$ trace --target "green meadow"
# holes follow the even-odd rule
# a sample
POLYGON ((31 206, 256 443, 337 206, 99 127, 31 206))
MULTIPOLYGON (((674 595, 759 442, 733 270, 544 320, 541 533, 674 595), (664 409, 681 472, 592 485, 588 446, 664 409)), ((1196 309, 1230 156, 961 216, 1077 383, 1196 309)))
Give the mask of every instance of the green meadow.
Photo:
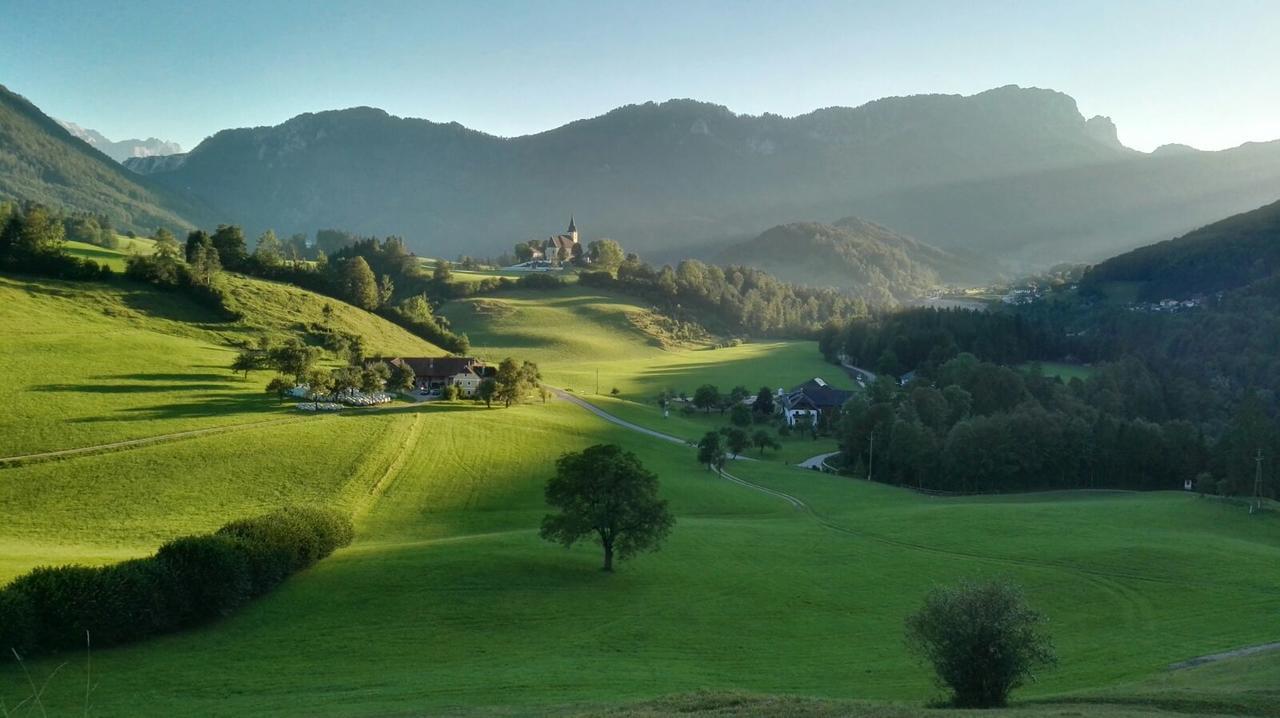
MULTIPOLYGON (((417 404, 324 417, 296 417, 261 392, 267 376, 231 377, 226 340, 265 331, 289 332, 318 317, 322 299, 265 283, 244 284, 237 300, 277 312, 255 326, 211 323, 195 307, 127 285, 73 285, 0 277, 0 330, 21 338, 0 356, 8 382, 5 456, 219 424, 282 421, 118 451, 0 469, 0 582, 42 563, 98 563, 147 554, 165 540, 289 503, 318 503, 349 511, 356 519, 357 541, 240 612, 202 628, 92 654, 91 716, 552 714, 917 715, 941 695, 903 644, 903 620, 931 586, 965 577, 1002 576, 1018 580, 1049 618, 1062 664, 1019 693, 1011 715, 1155 715, 1167 709, 1190 715, 1277 715, 1277 653, 1171 672, 1169 663, 1280 638, 1280 517, 1181 493, 1069 493, 945 499, 783 465, 785 460, 831 450, 830 443, 794 440, 768 461, 731 461, 730 471, 745 481, 799 498, 803 507, 714 475, 696 464, 692 449, 626 430, 559 399, 491 410, 469 402, 417 404), (658 474, 679 521, 666 546, 602 575, 594 546, 564 549, 538 539, 543 487, 559 454, 602 442, 621 443, 658 474)), ((628 420, 691 439, 720 423, 720 417, 662 417, 652 398, 666 388, 791 386, 815 375, 850 386, 809 342, 766 342, 721 349, 662 349, 626 318, 645 309, 621 297, 575 287, 553 292, 512 292, 455 302, 442 309, 482 357, 536 360, 547 379, 628 420)), ((62 655, 27 663, 37 685, 55 671, 41 702, 50 716, 83 712, 87 666, 82 655, 62 655)), ((344 306, 344 322, 390 352, 433 352, 382 322, 344 306)), ((25 674, 11 662, 0 668, 0 700, 11 707, 30 693, 25 674)))

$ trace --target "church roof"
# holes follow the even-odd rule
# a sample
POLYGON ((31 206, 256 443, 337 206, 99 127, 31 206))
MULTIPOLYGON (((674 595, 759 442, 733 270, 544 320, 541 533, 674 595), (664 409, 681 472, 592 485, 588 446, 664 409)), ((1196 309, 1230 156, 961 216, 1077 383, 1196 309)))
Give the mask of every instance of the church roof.
POLYGON ((552 247, 556 249, 564 248, 572 250, 575 243, 574 238, 570 235, 564 234, 549 237, 546 243, 546 247, 552 247))

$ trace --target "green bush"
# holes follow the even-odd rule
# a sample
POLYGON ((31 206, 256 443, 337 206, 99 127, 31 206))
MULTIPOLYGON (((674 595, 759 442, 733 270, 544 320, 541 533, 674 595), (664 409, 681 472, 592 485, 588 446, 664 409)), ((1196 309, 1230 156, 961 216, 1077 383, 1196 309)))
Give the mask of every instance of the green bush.
POLYGON ((955 586, 936 588, 929 592, 921 609, 907 618, 907 644, 934 668, 939 683, 952 691, 952 704, 962 708, 1004 707, 1011 691, 1034 677, 1036 671, 1054 665, 1057 660, 1051 642, 1044 628, 1047 619, 1029 606, 1019 586, 1008 582, 995 580, 982 582, 963 581, 955 586))
POLYGON ((178 538, 162 546, 155 557, 167 575, 164 588, 165 601, 178 626, 193 625, 230 613, 248 600, 252 584, 252 566, 248 554, 237 540, 231 537, 218 535, 207 535, 178 538))
POLYGON ((260 517, 231 522, 213 534, 178 538, 163 545, 154 556, 102 567, 65 566, 36 568, 0 590, 0 651, 12 647, 22 653, 42 653, 83 646, 88 632, 95 646, 115 645, 199 624, 226 615, 283 582, 291 574, 308 567, 351 542, 354 530, 348 518, 331 511, 309 508, 287 508, 260 517))
POLYGON ((35 621, 35 607, 29 596, 19 591, 4 590, 0 592, 0 645, 6 649, 12 648, 22 653, 28 652, 34 644, 37 633, 35 621))

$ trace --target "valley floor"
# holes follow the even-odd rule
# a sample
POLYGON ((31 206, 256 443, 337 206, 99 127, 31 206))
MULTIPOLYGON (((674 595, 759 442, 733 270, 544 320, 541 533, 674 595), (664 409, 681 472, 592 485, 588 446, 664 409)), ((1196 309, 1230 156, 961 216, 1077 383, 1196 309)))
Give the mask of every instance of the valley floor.
MULTIPOLYGON (((339 506, 356 517, 357 541, 244 610, 203 628, 91 655, 63 655, 27 664, 37 685, 53 674, 42 701, 50 716, 84 712, 87 679, 91 715, 652 715, 916 715, 941 695, 902 643, 903 620, 930 587, 964 577, 1005 576, 1021 582, 1050 620, 1062 665, 1019 693, 1015 715, 1277 715, 1280 659, 1267 653, 1173 672, 1167 667, 1188 658, 1280 639, 1280 519, 1179 493, 1070 493, 941 499, 792 466, 832 447, 797 439, 765 460, 732 462, 728 481, 697 465, 692 448, 610 422, 566 400, 503 409, 439 401, 290 422, 0 469, 0 581, 42 563, 103 562, 147 554, 165 539, 294 502, 339 506), (586 545, 567 550, 538 539, 543 485, 560 453, 603 442, 620 443, 658 474, 679 520, 667 546, 602 575, 596 548, 586 545)), ((769 343, 709 351, 658 350, 626 327, 624 301, 574 288, 548 298, 512 294, 497 319, 475 315, 463 303, 448 310, 484 356, 533 358, 549 379, 620 419, 686 440, 722 423, 718 416, 662 417, 650 399, 659 389, 797 384, 817 373, 838 379, 810 342, 769 343), (618 397, 584 395, 597 369, 618 397)), ((61 449, 211 424, 180 411, 158 416, 155 404, 183 404, 189 386, 149 391, 153 378, 119 381, 129 390, 94 391, 117 380, 62 379, 56 402, 41 387, 54 382, 38 361, 50 342, 34 334, 3 357, 14 378, 7 397, 22 410, 4 420, 5 454, 61 449)), ((119 324, 155 349, 91 345, 113 360, 97 373, 185 373, 225 364, 209 337, 142 313, 119 324)), ((284 412, 222 369, 208 369, 207 392, 236 399, 235 422, 284 412)), ((0 699, 10 708, 31 693, 24 673, 11 662, 0 668, 0 699)), ((76 311, 35 294, 58 327, 76 328, 76 311)), ((61 337, 58 374, 75 374, 76 343, 61 337)), ((3 278, 11 307, 30 290, 3 278)), ((19 326, 21 319, 0 303, 0 326, 19 326)))

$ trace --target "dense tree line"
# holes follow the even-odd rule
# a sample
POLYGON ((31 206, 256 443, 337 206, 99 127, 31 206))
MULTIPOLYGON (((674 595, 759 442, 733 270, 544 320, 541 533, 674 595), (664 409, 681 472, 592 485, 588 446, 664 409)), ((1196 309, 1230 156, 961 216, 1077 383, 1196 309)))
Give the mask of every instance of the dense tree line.
POLYGON ((1110 282, 1138 283, 1139 300, 1154 301, 1169 298, 1182 298, 1238 288, 1255 281, 1267 279, 1280 272, 1280 201, 1213 223, 1177 238, 1142 247, 1112 258, 1090 269, 1081 282, 1085 292, 1097 292, 1110 282))
POLYGON ((185 245, 186 263, 194 269, 209 266, 215 259, 217 268, 288 283, 338 299, 379 315, 448 351, 462 353, 470 348, 466 337, 452 332, 443 318, 436 315, 428 297, 445 293, 438 287, 448 282, 425 276, 417 269, 417 258, 407 251, 399 237, 356 239, 334 230, 323 230, 317 234, 317 243, 334 248, 331 256, 319 250, 310 253, 315 261, 296 261, 290 258, 299 254, 288 248, 300 242, 305 247, 305 238, 294 237, 284 244, 269 230, 259 237, 252 253, 241 229, 234 225, 220 225, 212 234, 196 229, 188 235, 185 245))
POLYGON ((66 252, 67 226, 77 227, 78 218, 64 216, 56 210, 39 204, 0 202, 0 270, 71 280, 96 280, 109 279, 113 274, 110 268, 92 261, 71 256, 66 252))
POLYGON ((215 533, 177 538, 164 544, 153 556, 100 567, 71 566, 38 568, 18 578, 0 590, 0 648, 26 656, 85 646, 87 637, 95 648, 125 643, 198 625, 224 616, 281 584, 287 577, 316 563, 352 540, 353 530, 349 518, 323 509, 293 508, 225 525, 215 533))
POLYGON ((616 276, 606 271, 583 272, 579 281, 585 285, 610 289, 645 299, 677 319, 695 321, 718 333, 770 337, 811 337, 826 323, 867 315, 866 303, 846 293, 830 289, 815 289, 785 283, 760 270, 740 266, 720 267, 693 260, 682 261, 676 266, 653 267, 630 255, 618 265, 616 276))
MULTIPOLYGON (((904 388, 885 376, 845 406, 837 429, 845 465, 852 471, 886 482, 933 490, 961 492, 999 492, 1073 488, 1180 489, 1190 480, 1212 493, 1252 495, 1257 450, 1271 456, 1280 448, 1280 430, 1255 399, 1241 403, 1220 435, 1209 436, 1202 425, 1170 412, 1161 380, 1137 357, 1096 367, 1088 379, 1066 383, 1033 370, 1026 373, 963 354, 925 371, 904 388)), ((1280 481, 1273 462, 1265 467, 1263 491, 1274 496, 1280 481)))
POLYGON ((819 334, 820 350, 832 362, 842 356, 855 365, 875 372, 895 375, 938 366, 961 353, 970 353, 984 360, 1002 364, 1015 364, 1029 360, 1058 358, 1071 351, 1062 333, 1045 322, 1013 313, 976 311, 957 309, 914 308, 895 312, 883 311, 869 317, 845 323, 828 323, 819 334))

